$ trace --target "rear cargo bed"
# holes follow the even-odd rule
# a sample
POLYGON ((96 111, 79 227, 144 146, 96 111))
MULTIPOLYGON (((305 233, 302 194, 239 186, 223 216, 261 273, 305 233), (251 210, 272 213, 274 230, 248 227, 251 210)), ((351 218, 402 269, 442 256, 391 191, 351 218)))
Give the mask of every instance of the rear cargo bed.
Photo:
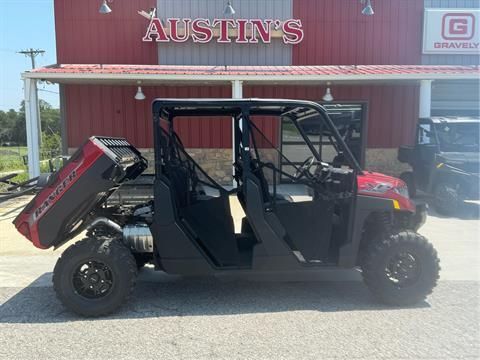
POLYGON ((50 178, 46 186, 40 191, 17 217, 14 221, 17 230, 33 243, 36 247, 44 249, 62 244, 83 229, 89 214, 104 203, 107 198, 123 182, 137 177, 147 168, 147 161, 141 155, 139 151, 124 139, 103 137, 91 137, 83 144, 63 167, 50 178))

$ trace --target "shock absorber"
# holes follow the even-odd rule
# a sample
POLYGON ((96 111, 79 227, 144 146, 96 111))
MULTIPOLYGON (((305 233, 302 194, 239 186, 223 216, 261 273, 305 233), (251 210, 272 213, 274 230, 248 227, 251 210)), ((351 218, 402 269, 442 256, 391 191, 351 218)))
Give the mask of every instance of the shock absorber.
POLYGON ((377 213, 377 217, 376 222, 379 226, 382 226, 384 232, 391 232, 393 228, 393 214, 390 212, 379 212, 381 213, 377 213))

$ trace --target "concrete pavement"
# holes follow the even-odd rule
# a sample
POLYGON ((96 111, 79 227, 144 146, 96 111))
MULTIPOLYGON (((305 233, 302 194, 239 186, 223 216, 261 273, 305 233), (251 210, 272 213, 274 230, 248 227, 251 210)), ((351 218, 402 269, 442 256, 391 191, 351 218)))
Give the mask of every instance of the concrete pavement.
POLYGON ((0 264, 0 359, 64 358, 75 359, 174 358, 197 359, 215 358, 306 359, 378 359, 480 359, 479 256, 479 219, 444 219, 433 212, 421 232, 430 239, 438 251, 442 266, 441 281, 427 302, 408 308, 391 308, 375 303, 355 271, 324 273, 264 275, 249 280, 229 277, 195 279, 167 276, 148 268, 142 271, 132 300, 115 315, 95 320, 80 318, 66 311, 56 298, 51 285, 51 271, 60 252, 37 251, 8 225, 17 210, 0 209, 0 264))
POLYGON ((428 302, 412 308, 392 309, 373 303, 368 292, 360 282, 220 282, 214 279, 205 279, 200 281, 178 280, 170 282, 140 283, 131 302, 115 315, 95 320, 81 319, 65 311, 55 297, 51 287, 3 288, 0 294, 0 358, 15 359, 67 358, 72 359, 133 359, 162 358, 203 359, 353 359, 475 359, 479 356, 478 285, 473 282, 442 282, 428 302))

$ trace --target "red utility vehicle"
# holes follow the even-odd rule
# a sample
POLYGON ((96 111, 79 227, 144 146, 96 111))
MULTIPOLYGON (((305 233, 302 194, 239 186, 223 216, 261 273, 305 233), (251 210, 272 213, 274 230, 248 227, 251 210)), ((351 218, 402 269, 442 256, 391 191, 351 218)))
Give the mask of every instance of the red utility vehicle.
POLYGON ((133 290, 138 268, 149 262, 158 270, 173 274, 193 275, 317 269, 337 267, 361 269, 366 284, 381 301, 396 305, 408 305, 423 300, 435 287, 439 274, 439 261, 432 245, 416 231, 425 219, 425 207, 412 204, 404 181, 380 174, 362 171, 323 107, 308 101, 249 99, 237 100, 213 99, 158 99, 153 104, 155 159, 155 174, 151 183, 151 198, 136 204, 109 202, 115 191, 120 191, 137 178, 147 167, 146 159, 124 139, 92 137, 76 153, 63 168, 53 175, 48 184, 13 221, 20 232, 40 248, 58 247, 86 229, 86 238, 73 244, 62 254, 55 267, 53 279, 55 292, 68 309, 86 316, 98 316, 112 312, 126 300, 133 290), (188 154, 174 130, 174 124, 184 118, 201 122, 204 116, 219 118, 234 124, 234 177, 236 184, 231 190, 221 186, 188 154), (285 133, 301 145, 282 152, 261 132, 261 118, 281 120, 285 133), (235 230, 230 205, 231 198, 236 196, 245 214, 240 229, 235 230), (289 180, 292 186, 305 189, 304 195, 295 200, 282 192, 285 186, 278 184, 280 179, 289 180), (300 167, 289 160, 291 156, 306 159, 300 167), (276 166, 280 161, 291 164, 290 169, 276 166), (311 140, 315 135, 323 139, 315 145, 311 140), (326 163, 325 158, 333 155, 332 161, 326 163), (308 135, 303 127, 308 123, 308 135))

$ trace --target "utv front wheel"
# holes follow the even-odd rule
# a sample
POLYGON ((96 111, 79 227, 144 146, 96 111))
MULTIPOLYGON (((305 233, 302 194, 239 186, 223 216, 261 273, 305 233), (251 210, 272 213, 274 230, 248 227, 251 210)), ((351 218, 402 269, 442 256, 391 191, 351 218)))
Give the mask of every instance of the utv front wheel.
POLYGON ((86 238, 70 246, 61 256, 56 264, 53 275, 53 283, 57 296, 66 308, 80 315, 94 317, 109 314, 121 306, 130 296, 135 285, 137 270, 136 262, 129 249, 119 241, 110 239, 102 239, 86 238))
POLYGON ((402 306, 415 304, 425 299, 430 294, 438 281, 440 268, 437 253, 431 244, 422 236, 412 231, 402 231, 398 233, 391 234, 371 243, 367 251, 362 267, 362 271, 364 282, 371 291, 380 301, 392 305, 402 306))

